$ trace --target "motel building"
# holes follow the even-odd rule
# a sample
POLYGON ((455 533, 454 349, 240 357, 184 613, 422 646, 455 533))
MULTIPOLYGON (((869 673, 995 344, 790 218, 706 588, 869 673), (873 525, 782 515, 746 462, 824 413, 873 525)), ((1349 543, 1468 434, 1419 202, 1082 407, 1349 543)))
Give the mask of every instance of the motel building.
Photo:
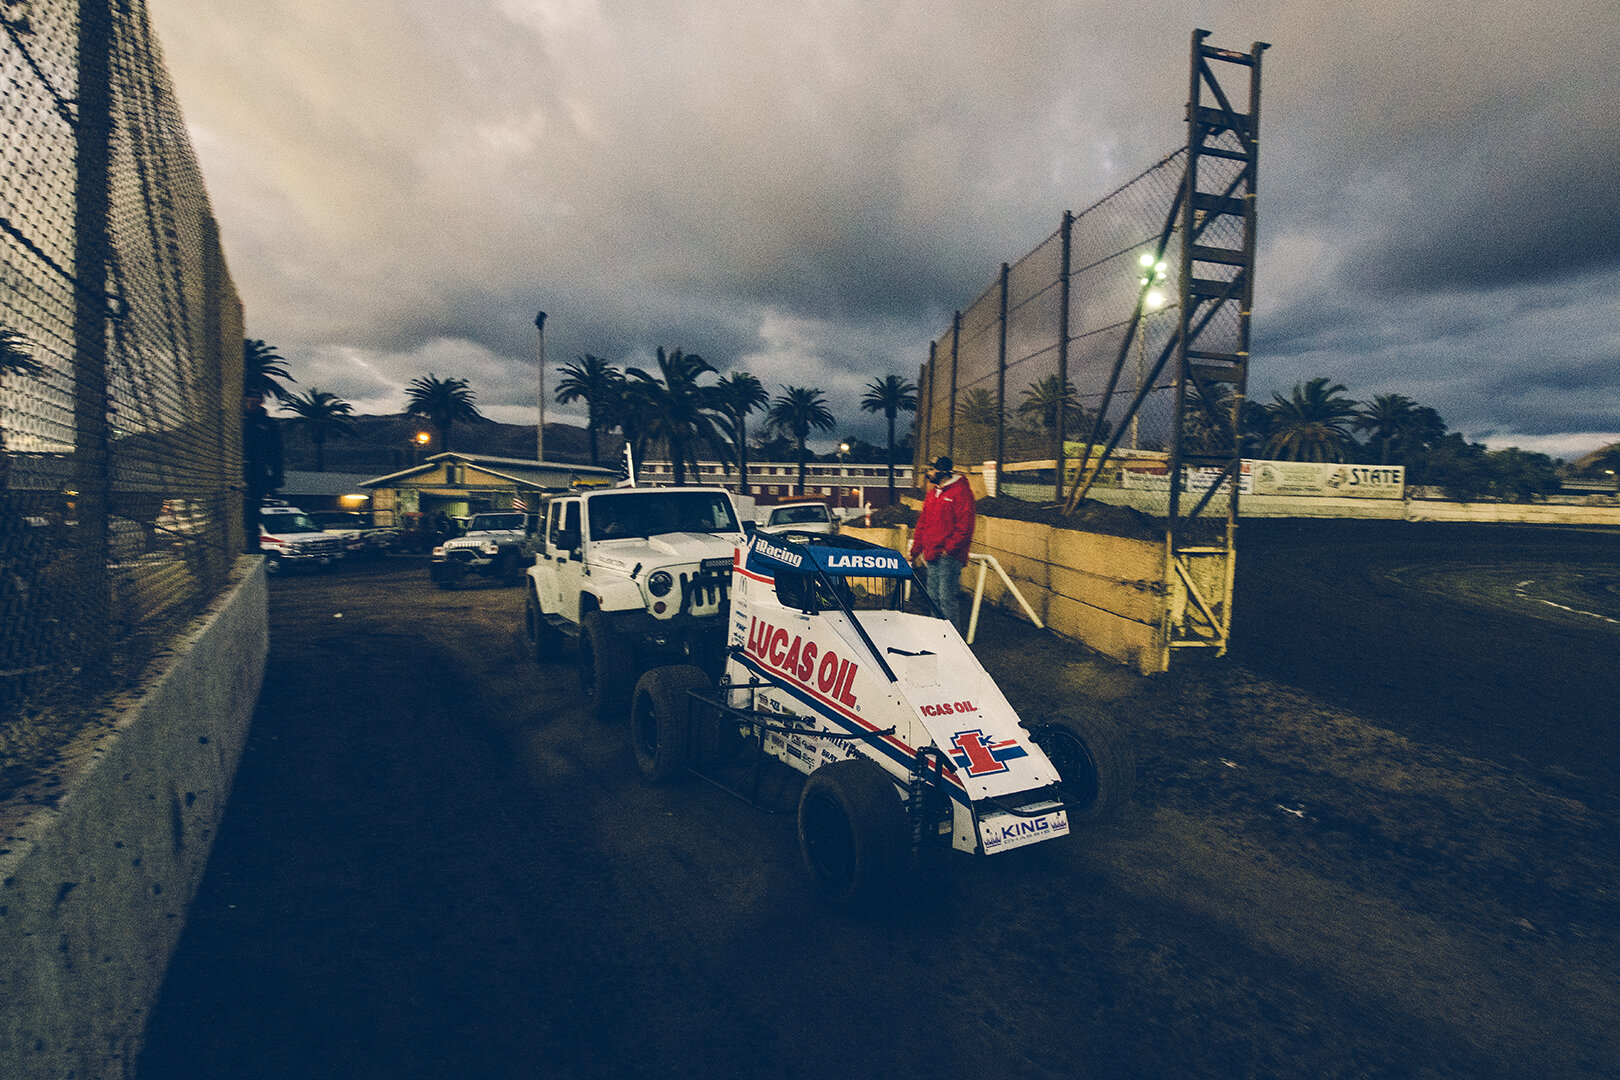
MULTIPOLYGON (((714 461, 700 461, 697 474, 688 465, 686 483, 722 486, 737 494, 753 497, 758 505, 769 505, 782 501, 798 499, 817 499, 837 508, 881 508, 888 504, 888 468, 885 464, 824 462, 808 462, 805 471, 805 485, 802 493, 797 491, 798 467, 796 462, 749 462, 747 490, 742 491, 735 463, 726 466, 714 461)), ((647 460, 637 468, 638 482, 649 485, 668 485, 674 482, 672 464, 666 460, 647 460)), ((913 465, 907 462, 895 464, 896 495, 913 494, 913 465)))

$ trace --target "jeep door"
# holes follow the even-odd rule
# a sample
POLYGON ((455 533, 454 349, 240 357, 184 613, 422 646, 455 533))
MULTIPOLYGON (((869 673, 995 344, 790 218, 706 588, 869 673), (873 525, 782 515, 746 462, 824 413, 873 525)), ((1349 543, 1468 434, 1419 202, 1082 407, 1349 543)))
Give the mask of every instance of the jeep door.
POLYGON ((543 584, 540 600, 546 612, 560 615, 573 624, 579 620, 579 596, 583 573, 583 536, 581 526, 581 501, 578 497, 552 500, 540 559, 550 572, 540 574, 543 584))

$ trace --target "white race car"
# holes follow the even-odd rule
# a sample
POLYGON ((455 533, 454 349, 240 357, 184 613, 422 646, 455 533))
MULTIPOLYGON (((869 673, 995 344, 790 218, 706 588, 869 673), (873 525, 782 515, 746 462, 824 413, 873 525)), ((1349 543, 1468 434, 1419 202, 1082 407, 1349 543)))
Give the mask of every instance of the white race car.
POLYGON ((950 622, 934 612, 901 553, 846 536, 760 535, 739 551, 733 565, 725 678, 715 686, 697 666, 655 667, 636 684, 630 715, 631 743, 642 772, 650 782, 671 781, 689 767, 705 774, 751 750, 806 774, 796 808, 802 858, 819 891, 836 905, 860 906, 882 898, 926 842, 946 843, 958 851, 994 854, 1064 836, 1076 822, 1104 818, 1129 800, 1135 758, 1117 729, 1099 717, 1023 722, 950 622))

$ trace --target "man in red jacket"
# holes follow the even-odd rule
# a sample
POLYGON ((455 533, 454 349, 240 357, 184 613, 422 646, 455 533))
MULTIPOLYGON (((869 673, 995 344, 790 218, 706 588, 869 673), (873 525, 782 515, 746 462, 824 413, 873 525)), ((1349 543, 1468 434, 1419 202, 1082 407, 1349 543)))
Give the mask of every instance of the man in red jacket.
POLYGON ((926 565, 925 588, 934 605, 962 631, 959 594, 961 572, 968 563, 975 522, 975 500, 967 478, 954 472, 954 463, 950 457, 940 457, 932 465, 928 475, 929 485, 908 553, 913 564, 920 560, 926 565))

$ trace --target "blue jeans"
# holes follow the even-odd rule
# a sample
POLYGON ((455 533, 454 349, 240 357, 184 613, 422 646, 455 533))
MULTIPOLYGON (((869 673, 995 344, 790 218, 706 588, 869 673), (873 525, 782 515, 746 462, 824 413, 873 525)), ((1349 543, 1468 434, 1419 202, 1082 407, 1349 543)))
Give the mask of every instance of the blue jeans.
POLYGON ((959 600, 960 578, 964 565, 948 554, 941 554, 937 559, 926 563, 927 570, 925 584, 927 595, 941 614, 952 622, 959 632, 964 632, 959 600))

